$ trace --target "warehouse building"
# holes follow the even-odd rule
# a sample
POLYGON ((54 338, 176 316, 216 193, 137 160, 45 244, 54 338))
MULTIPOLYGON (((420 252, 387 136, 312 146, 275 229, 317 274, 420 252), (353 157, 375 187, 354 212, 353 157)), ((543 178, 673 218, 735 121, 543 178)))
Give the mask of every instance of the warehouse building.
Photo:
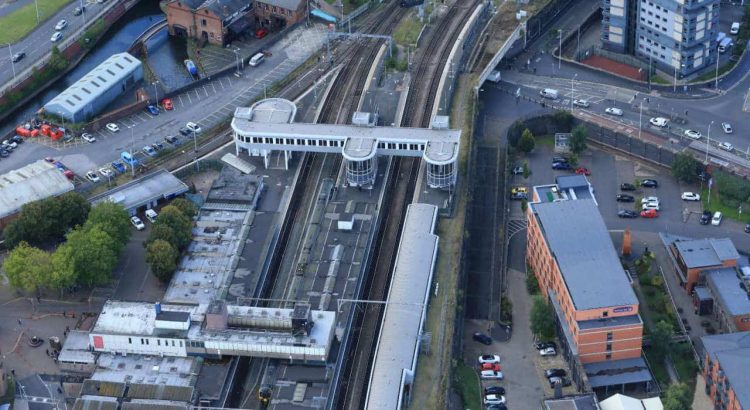
POLYGON ((136 58, 126 52, 114 54, 49 102, 44 105, 44 112, 59 116, 68 121, 75 123, 86 122, 101 112, 104 108, 132 86, 143 79, 143 70, 141 62, 136 58))
POLYGON ((134 215, 140 210, 151 209, 157 206, 160 202, 172 199, 189 191, 189 187, 183 182, 168 171, 162 169, 95 196, 89 200, 94 205, 105 202, 112 202, 121 205, 130 215, 134 215))
POLYGON ((74 185, 54 165, 43 160, 39 160, 22 168, 14 170, 0 176, 0 228, 4 228, 11 220, 15 218, 25 204, 51 197, 61 195, 74 189, 74 185))

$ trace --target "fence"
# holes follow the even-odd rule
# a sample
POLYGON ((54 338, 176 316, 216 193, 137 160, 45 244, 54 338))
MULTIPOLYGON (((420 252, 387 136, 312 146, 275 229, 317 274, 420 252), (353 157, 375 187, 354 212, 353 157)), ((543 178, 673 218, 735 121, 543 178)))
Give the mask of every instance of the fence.
POLYGON ((609 51, 597 46, 592 46, 586 49, 578 51, 574 57, 575 61, 580 62, 592 56, 600 56, 616 62, 639 68, 642 74, 642 78, 644 81, 649 77, 646 77, 648 71, 652 76, 656 71, 655 64, 650 65, 642 60, 634 56, 609 51))

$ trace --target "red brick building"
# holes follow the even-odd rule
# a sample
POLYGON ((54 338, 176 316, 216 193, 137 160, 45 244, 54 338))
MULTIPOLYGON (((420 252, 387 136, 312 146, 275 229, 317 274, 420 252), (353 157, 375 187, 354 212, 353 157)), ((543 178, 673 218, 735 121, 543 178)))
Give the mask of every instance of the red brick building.
POLYGON ((716 239, 711 238, 707 239, 699 239, 677 240, 666 246, 673 260, 676 273, 682 285, 688 293, 692 292, 696 284, 705 284, 705 273, 711 270, 730 267, 736 267, 739 255, 731 240, 727 238, 716 239))
POLYGON ((251 20, 252 0, 171 0, 166 5, 166 13, 169 31, 170 35, 195 38, 203 42, 221 46, 228 43, 234 35, 238 34, 249 27, 251 20))
POLYGON ((303 20, 306 16, 307 0, 255 0, 255 18, 256 26, 274 29, 277 29, 292 25, 303 20))
POLYGON ((705 380, 705 393, 710 396, 716 409, 737 410, 750 409, 750 380, 747 372, 750 367, 750 332, 743 332, 706 336, 701 338, 704 349, 703 366, 702 375, 705 380))

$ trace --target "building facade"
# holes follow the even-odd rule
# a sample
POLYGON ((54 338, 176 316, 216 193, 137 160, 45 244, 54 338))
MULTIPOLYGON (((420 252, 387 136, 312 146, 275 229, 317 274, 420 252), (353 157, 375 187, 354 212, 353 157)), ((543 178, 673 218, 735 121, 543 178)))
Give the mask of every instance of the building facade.
POLYGON ((715 62, 718 57, 716 38, 718 32, 719 6, 720 0, 602 0, 602 28, 601 37, 603 48, 624 53, 631 53, 651 62, 657 68, 679 77, 691 74, 715 62))
POLYGON ((739 255, 731 240, 727 238, 709 238, 707 239, 686 239, 670 241, 667 247, 668 252, 673 261, 675 271, 682 286, 691 294, 696 284, 706 284, 705 276, 707 271, 723 268, 737 267, 739 255))
POLYGON ((221 46, 229 42, 233 34, 237 34, 249 26, 248 14, 252 9, 252 1, 246 0, 172 0, 166 4, 166 15, 168 24, 169 34, 173 36, 181 36, 195 38, 202 41, 221 46))
POLYGON ((702 374, 705 380, 705 393, 710 396, 716 409, 739 410, 750 408, 750 380, 747 376, 747 370, 750 366, 750 332, 742 332, 717 335, 705 336, 701 338, 705 350, 703 359, 702 374))
POLYGON ((257 26, 266 28, 277 29, 292 25, 303 20, 306 16, 307 1, 303 0, 255 0, 255 17, 257 26))

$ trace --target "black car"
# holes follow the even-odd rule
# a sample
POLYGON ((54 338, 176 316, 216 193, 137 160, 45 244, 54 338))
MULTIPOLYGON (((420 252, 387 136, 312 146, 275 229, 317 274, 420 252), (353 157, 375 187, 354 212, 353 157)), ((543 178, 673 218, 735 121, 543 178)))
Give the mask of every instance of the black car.
POLYGON ((658 187, 658 183, 656 180, 652 179, 645 179, 641 181, 641 186, 645 187, 654 188, 658 187))
POLYGON ((156 142, 158 143, 153 143, 151 146, 157 151, 164 149, 164 145, 160 143, 156 142))
POLYGON ((744 232, 749 233, 750 233, 750 223, 746 224, 745 229, 744 227, 744 232))
POLYGON ((505 395, 505 390, 503 387, 499 386, 488 386, 490 387, 485 387, 484 390, 485 395, 493 394, 500 395, 505 395))
POLYGON ((485 409, 488 410, 507 410, 507 406, 504 404, 489 404, 491 405, 487 405, 485 409))
POLYGON ((640 215, 636 212, 631 210, 626 210, 622 209, 624 210, 619 210, 617 215, 621 218, 636 218, 640 215))
POLYGON ((635 191, 636 189, 635 185, 628 183, 623 183, 620 185, 620 189, 623 191, 635 191))
POLYGON ((556 343, 551 341, 546 341, 548 342, 535 342, 534 346, 536 350, 539 350, 551 347, 552 348, 557 349, 557 347, 556 343))
POLYGON ((25 141, 22 136, 16 135, 10 138, 11 143, 12 142, 14 142, 18 144, 23 144, 25 141))
POLYGON ((619 202, 633 202, 636 200, 635 199, 632 195, 624 194, 617 194, 616 196, 616 200, 619 202))
POLYGON ((168 135, 170 136, 166 136, 164 139, 167 143, 174 144, 176 144, 178 140, 178 138, 174 136, 168 135))
POLYGON ((19 62, 21 60, 26 56, 25 52, 21 52, 14 54, 12 57, 12 62, 15 63, 19 62))
POLYGON ((559 170, 568 170, 572 169, 572 167, 569 163, 565 162, 553 162, 552 167, 552 169, 559 170))
POLYGON ((568 163, 568 159, 566 157, 560 156, 553 156, 552 162, 554 163, 557 162, 568 163))
POLYGON ((191 130, 186 127, 183 127, 179 129, 180 134, 181 134, 184 136, 188 136, 191 134, 191 130))
POLYGON ((700 218, 700 224, 702 225, 706 225, 710 223, 712 216, 712 212, 707 210, 704 210, 700 218))
POLYGON ((553 369, 549 369, 545 370, 545 376, 546 378, 557 377, 563 377, 567 374, 565 370, 563 369, 555 368, 551 368, 553 369))
POLYGON ((5 150, 6 149, 1 149, 0 152, 0 156, 1 158, 5 158, 9 156, 10 155, 9 151, 5 150))
POLYGON ((473 339, 476 341, 485 345, 491 345, 492 343, 492 338, 489 336, 485 334, 480 332, 477 332, 473 334, 473 339))

